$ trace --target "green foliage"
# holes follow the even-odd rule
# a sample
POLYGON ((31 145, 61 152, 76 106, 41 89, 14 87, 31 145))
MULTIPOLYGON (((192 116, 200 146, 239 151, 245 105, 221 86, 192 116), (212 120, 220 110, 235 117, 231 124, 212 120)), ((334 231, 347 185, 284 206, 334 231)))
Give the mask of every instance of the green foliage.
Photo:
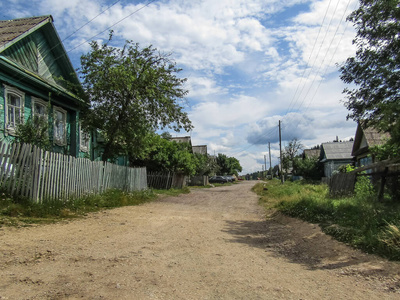
MULTIPOLYGON (((11 197, 3 193, 0 199, 0 225, 10 225, 54 222, 63 218, 71 218, 78 217, 87 213, 109 208, 136 205, 151 201, 157 198, 157 194, 150 190, 127 193, 120 190, 109 190, 100 195, 88 195, 81 198, 71 199, 64 201, 57 199, 46 199, 41 203, 35 203, 26 198, 20 197, 11 197)), ((181 194, 183 190, 179 190, 181 194)), ((179 192, 175 191, 175 195, 179 192)))
POLYGON ((148 134, 146 141, 146 150, 143 152, 141 157, 134 160, 131 163, 136 166, 146 166, 149 171, 158 171, 156 172, 166 171, 185 174, 186 175, 195 175, 198 162, 197 158, 192 154, 190 146, 188 143, 178 143, 164 138, 156 134, 148 134))
POLYGON ((297 167, 294 162, 295 158, 304 147, 301 143, 297 138, 293 138, 288 144, 285 148, 282 155, 282 164, 284 171, 285 169, 287 174, 290 168, 292 167, 294 172, 296 172, 296 167, 297 167))
POLYGON ((400 260, 400 222, 396 222, 396 224, 390 224, 388 223, 382 232, 380 239, 381 242, 384 243, 390 252, 390 257, 392 257, 397 260, 400 260))
POLYGON ((238 172, 241 172, 242 170, 239 160, 233 157, 229 157, 223 154, 219 153, 217 157, 216 158, 217 165, 219 166, 218 174, 225 175, 230 175, 234 174, 238 177, 238 172))
POLYGON ((397 0, 360 0, 360 6, 347 18, 355 25, 357 36, 353 42, 357 47, 356 56, 348 58, 346 62, 341 68, 341 79, 346 83, 356 87, 344 89, 347 99, 346 106, 350 112, 348 117, 357 120, 362 120, 366 126, 371 125, 385 132, 389 132, 394 143, 400 146, 400 97, 398 86, 400 79, 400 44, 399 40, 400 24, 399 20, 400 12, 400 7, 397 0))
POLYGON ((376 200, 376 193, 369 177, 365 176, 358 176, 357 179, 354 189, 355 199, 359 201, 367 201, 365 200, 374 201, 375 198, 376 200))
POLYGON ((15 141, 20 143, 24 143, 34 145, 42 149, 46 150, 50 150, 52 145, 49 138, 49 125, 46 121, 41 118, 35 117, 30 117, 22 124, 18 124, 16 130, 16 137, 15 141))
POLYGON ((300 218, 309 222, 318 223, 324 232, 343 242, 365 251, 393 259, 400 260, 400 236, 399 232, 400 218, 400 204, 395 202, 380 203, 370 196, 373 192, 367 176, 357 182, 356 193, 354 197, 338 199, 330 198, 327 185, 314 185, 296 182, 287 182, 283 185, 276 180, 266 182, 268 190, 263 189, 264 182, 257 185, 252 189, 261 196, 260 201, 266 208, 276 208, 287 215, 300 218))
POLYGON ((382 161, 382 160, 398 158, 400 155, 400 144, 395 143, 393 140, 390 140, 385 143, 386 144, 374 146, 369 148, 371 152, 375 157, 377 160, 382 161))
POLYGON ((298 157, 293 159, 293 166, 295 171, 295 175, 303 176, 305 179, 316 180, 320 179, 323 175, 323 167, 318 158, 314 157, 308 157, 304 159, 298 157))
POLYGON ((81 57, 81 67, 80 72, 82 79, 82 84, 90 107, 83 111, 84 126, 90 129, 100 129, 105 139, 104 151, 102 159, 106 160, 121 155, 128 155, 132 161, 145 155, 148 135, 160 128, 170 127, 177 131, 183 128, 189 132, 192 128, 191 123, 179 102, 183 100, 187 92, 183 87, 186 79, 179 78, 177 74, 181 71, 171 59, 170 55, 162 54, 151 46, 141 49, 139 45, 129 41, 126 42, 123 48, 112 47, 108 44, 112 41, 110 36, 110 41, 102 45, 95 41, 91 43, 91 52, 81 57))
POLYGON ((219 171, 219 167, 216 161, 213 156, 207 155, 209 154, 205 155, 198 153, 194 153, 195 157, 197 161, 196 170, 195 174, 198 175, 206 175, 206 176, 217 173, 219 171))

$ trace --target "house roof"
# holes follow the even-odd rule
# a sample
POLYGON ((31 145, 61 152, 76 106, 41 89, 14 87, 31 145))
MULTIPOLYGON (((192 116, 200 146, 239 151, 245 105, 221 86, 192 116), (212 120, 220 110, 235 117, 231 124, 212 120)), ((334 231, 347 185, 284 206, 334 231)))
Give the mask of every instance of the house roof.
POLYGON ((191 138, 190 136, 187 136, 183 137, 171 137, 171 140, 179 143, 183 143, 184 142, 192 144, 191 143, 191 138))
POLYGON ((314 157, 318 158, 320 154, 321 149, 305 149, 303 153, 303 157, 306 158, 316 158, 314 157))
POLYGON ((9 75, 10 84, 14 84, 12 80, 17 73, 19 80, 15 83, 21 83, 25 80, 34 81, 36 85, 49 86, 74 100, 83 101, 72 93, 66 81, 67 81, 80 88, 80 82, 59 36, 53 24, 53 19, 51 15, 45 16, 0 21, 0 62, 3 73, 9 75), (60 80, 62 77, 65 81, 60 80))
POLYGON ((192 149, 193 153, 198 153, 203 155, 207 155, 207 145, 199 145, 195 146, 192 146, 192 149))
POLYGON ((321 146, 321 155, 322 161, 327 160, 343 160, 352 159, 352 155, 353 141, 349 141, 351 142, 339 142, 323 143, 321 146))
POLYGON ((352 155, 355 156, 367 152, 369 147, 371 147, 384 144, 386 140, 390 138, 390 133, 382 132, 372 127, 367 127, 367 128, 359 123, 357 127, 354 143, 352 151, 352 155))
POLYGON ((0 20, 0 53, 8 45, 18 40, 24 35, 28 33, 32 30, 41 26, 48 22, 52 22, 53 20, 51 16, 42 16, 38 17, 34 17, 17 19, 9 20, 0 20))

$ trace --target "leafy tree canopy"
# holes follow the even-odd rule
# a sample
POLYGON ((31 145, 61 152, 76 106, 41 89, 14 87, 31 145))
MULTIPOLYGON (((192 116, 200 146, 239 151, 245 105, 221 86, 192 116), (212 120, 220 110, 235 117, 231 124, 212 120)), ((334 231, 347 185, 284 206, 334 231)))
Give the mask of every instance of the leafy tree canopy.
POLYGON ((186 80, 178 77, 180 70, 170 58, 170 55, 161 53, 151 46, 141 49, 139 44, 127 41, 122 49, 113 47, 109 45, 112 36, 111 32, 109 42, 101 45, 96 41, 91 42, 91 51, 81 57, 81 66, 80 73, 82 77, 82 84, 90 106, 84 113, 84 125, 90 129, 100 129, 105 139, 105 145, 102 159, 106 160, 122 154, 129 155, 131 161, 142 155, 143 145, 147 143, 146 138, 157 129, 168 127, 178 131, 182 128, 189 132, 192 128, 191 123, 181 104, 187 92, 182 86, 186 80))
POLYGON ((346 106, 350 112, 348 117, 358 121, 362 121, 377 128, 390 133, 394 142, 400 143, 400 91, 399 87, 400 77, 400 21, 400 8, 398 0, 360 0, 360 6, 348 17, 349 21, 353 22, 357 32, 356 37, 353 42, 357 47, 356 57, 350 57, 340 69, 341 73, 341 78, 344 82, 353 86, 345 89, 344 93, 347 98, 346 106))
POLYGON ((198 163, 198 159, 192 154, 189 143, 178 143, 164 138, 156 134, 147 135, 146 142, 147 140, 146 150, 141 157, 132 162, 133 165, 138 166, 146 166, 148 171, 166 171, 180 173, 187 175, 195 175, 198 163))
POLYGON ((239 161, 235 158, 233 157, 229 157, 223 154, 219 153, 216 159, 216 161, 219 167, 219 169, 218 173, 221 175, 231 175, 233 174, 238 175, 238 172, 242 172, 242 168, 239 161))
POLYGON ((288 144, 285 148, 282 157, 282 164, 287 173, 290 167, 296 168, 295 167, 293 163, 295 157, 301 154, 300 153, 300 152, 304 147, 301 143, 297 138, 293 138, 288 144))

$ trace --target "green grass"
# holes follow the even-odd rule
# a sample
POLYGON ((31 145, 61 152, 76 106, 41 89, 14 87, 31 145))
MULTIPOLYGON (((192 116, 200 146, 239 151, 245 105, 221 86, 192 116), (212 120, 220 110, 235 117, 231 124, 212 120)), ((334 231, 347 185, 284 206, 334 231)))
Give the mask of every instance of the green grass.
POLYGON ((319 224, 324 232, 345 243, 369 253, 373 253, 394 260, 400 260, 400 203, 388 201, 384 203, 377 202, 374 194, 369 189, 362 186, 366 182, 361 182, 356 188, 356 196, 344 198, 330 198, 327 185, 317 185, 298 182, 286 182, 282 185, 278 180, 273 180, 266 183, 259 183, 253 187, 253 191, 260 195, 260 203, 268 209, 277 209, 287 215, 299 218, 309 222, 319 224), (264 191, 264 185, 268 189, 264 191))
POLYGON ((26 226, 29 224, 42 224, 53 223, 61 220, 82 217, 88 213, 108 209, 119 207, 139 205, 156 199, 163 196, 176 196, 183 193, 190 193, 189 187, 182 189, 158 190, 150 190, 128 193, 118 190, 110 190, 100 195, 88 195, 81 198, 71 199, 67 201, 59 200, 51 200, 47 199, 40 203, 35 203, 25 198, 19 197, 12 197, 8 196, 4 193, 0 193, 0 226, 26 226))

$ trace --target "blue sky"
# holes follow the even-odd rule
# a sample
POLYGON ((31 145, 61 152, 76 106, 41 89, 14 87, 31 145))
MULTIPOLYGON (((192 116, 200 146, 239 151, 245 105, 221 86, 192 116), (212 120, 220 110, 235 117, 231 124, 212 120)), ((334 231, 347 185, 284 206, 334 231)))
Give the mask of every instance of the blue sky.
POLYGON ((352 42, 354 31, 352 24, 345 21, 347 15, 358 6, 358 0, 254 0, 144 1, 46 0, 2 0, 0 4, 0 20, 51 14, 54 19, 54 24, 75 68, 79 67, 79 57, 90 50, 87 41, 93 39, 100 41, 108 37, 108 27, 114 30, 114 46, 122 46, 125 40, 132 40, 144 47, 151 44, 163 52, 172 52, 172 57, 184 71, 180 74, 188 79, 186 87, 189 91, 185 108, 195 128, 191 133, 170 133, 174 136, 191 135, 193 145, 207 145, 209 154, 222 153, 239 159, 245 173, 261 170, 265 154, 268 158, 268 142, 271 142, 272 165, 277 164, 279 155, 278 132, 278 121, 282 121, 283 146, 296 137, 307 147, 331 141, 337 137, 342 140, 354 137, 356 125, 353 121, 346 121, 347 111, 343 104, 342 90, 345 86, 340 80, 337 65, 356 52, 352 42))

